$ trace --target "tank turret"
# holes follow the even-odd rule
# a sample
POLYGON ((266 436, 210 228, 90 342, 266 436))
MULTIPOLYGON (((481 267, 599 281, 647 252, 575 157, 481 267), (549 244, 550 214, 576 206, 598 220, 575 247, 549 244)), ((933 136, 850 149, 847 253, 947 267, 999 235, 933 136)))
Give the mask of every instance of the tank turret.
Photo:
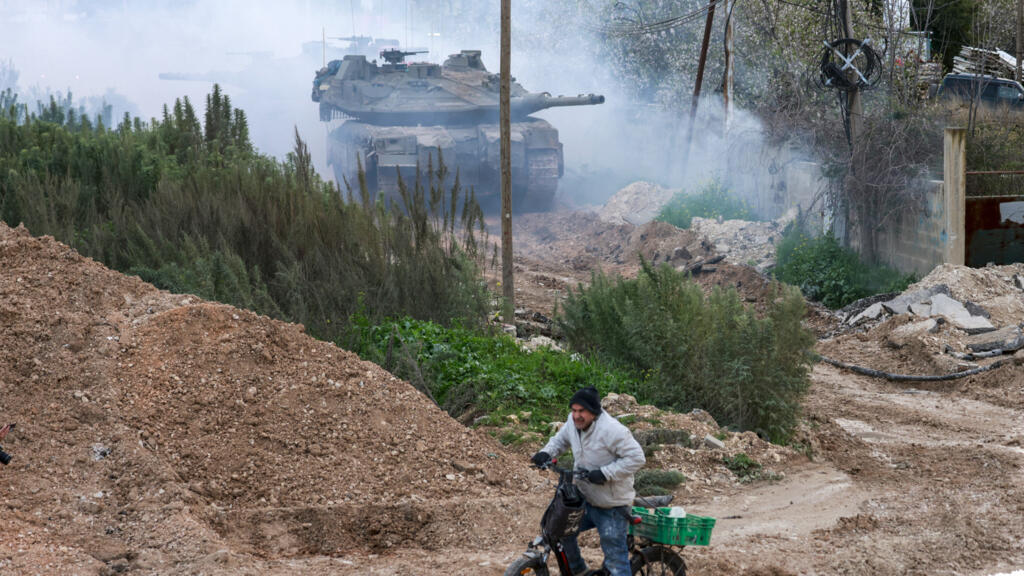
MULTIPOLYGON (((347 55, 316 72, 311 99, 319 104, 323 122, 342 121, 328 137, 328 159, 338 180, 356 181, 357 159, 364 165, 371 191, 392 194, 397 192, 397 174, 414 178, 417 161, 423 166, 439 147, 451 172, 459 171, 461 183, 475 187, 479 196, 497 192, 500 187, 498 128, 500 75, 490 73, 483 64, 480 51, 466 50, 448 57, 442 65, 426 62, 406 62, 406 58, 421 52, 394 48, 380 52, 382 63, 372 62, 362 55, 347 55)), ((567 97, 527 91, 512 78, 510 86, 513 199, 521 207, 544 210, 553 199, 563 168, 562 148, 556 128, 530 114, 552 107, 595 105, 604 102, 604 96, 591 94, 567 97)))

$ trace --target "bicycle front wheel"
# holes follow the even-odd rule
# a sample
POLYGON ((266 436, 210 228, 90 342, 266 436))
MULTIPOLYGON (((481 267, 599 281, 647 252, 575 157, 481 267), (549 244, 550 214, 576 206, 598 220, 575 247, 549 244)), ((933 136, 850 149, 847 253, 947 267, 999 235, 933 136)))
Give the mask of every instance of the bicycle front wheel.
POLYGON ((504 576, 549 576, 549 571, 546 564, 542 563, 542 559, 523 556, 518 559, 509 566, 504 573, 504 576))
POLYGON ((633 555, 631 562, 632 576, 686 576, 686 567, 683 558, 670 548, 661 546, 651 546, 641 550, 633 555))

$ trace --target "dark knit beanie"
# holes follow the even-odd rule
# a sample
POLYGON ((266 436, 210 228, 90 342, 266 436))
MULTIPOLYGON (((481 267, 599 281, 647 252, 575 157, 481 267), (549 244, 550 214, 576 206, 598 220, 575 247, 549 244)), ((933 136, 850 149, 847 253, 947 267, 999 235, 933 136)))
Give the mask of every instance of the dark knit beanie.
POLYGON ((599 415, 602 411, 599 394, 597 390, 594 386, 587 386, 577 391, 572 397, 570 401, 570 407, 574 404, 578 404, 588 411, 595 415, 599 415))

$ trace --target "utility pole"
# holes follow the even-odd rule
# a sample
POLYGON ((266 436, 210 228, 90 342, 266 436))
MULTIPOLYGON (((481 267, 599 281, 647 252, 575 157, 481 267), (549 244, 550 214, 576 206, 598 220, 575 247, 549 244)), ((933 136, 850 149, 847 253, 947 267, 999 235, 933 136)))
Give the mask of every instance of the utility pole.
POLYGON ((510 10, 511 0, 501 0, 500 93, 500 120, 501 206, 502 251, 503 322, 514 325, 514 297, 511 207, 510 132, 510 10))
MULTIPOLYGON (((849 135, 851 151, 855 145, 858 136, 860 132, 863 115, 863 111, 860 92, 858 88, 854 87, 848 94, 849 135)), ((852 7, 850 0, 839 0, 840 4, 844 27, 844 33, 847 38, 854 38, 852 7)))
POLYGON ((709 0, 705 28, 697 72, 688 128, 686 143, 684 151, 684 167, 688 160, 700 94, 711 31, 713 22, 715 5, 716 0, 709 0))

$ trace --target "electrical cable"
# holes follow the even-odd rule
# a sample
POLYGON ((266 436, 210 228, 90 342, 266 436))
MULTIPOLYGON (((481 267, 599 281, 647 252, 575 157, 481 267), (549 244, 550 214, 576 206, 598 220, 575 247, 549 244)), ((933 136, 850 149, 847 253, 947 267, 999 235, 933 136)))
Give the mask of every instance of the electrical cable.
POLYGON ((634 36, 665 32, 698 19, 706 14, 711 7, 716 6, 725 0, 713 0, 706 5, 687 13, 671 17, 647 24, 625 20, 619 20, 622 24, 593 24, 585 23, 581 26, 589 31, 599 33, 614 37, 634 36))
POLYGON ((1010 359, 1001 359, 989 365, 957 373, 941 375, 915 375, 895 374, 845 363, 823 356, 819 356, 822 361, 831 365, 865 375, 895 381, 945 381, 957 379, 982 373, 989 371, 1009 363, 1010 359))

